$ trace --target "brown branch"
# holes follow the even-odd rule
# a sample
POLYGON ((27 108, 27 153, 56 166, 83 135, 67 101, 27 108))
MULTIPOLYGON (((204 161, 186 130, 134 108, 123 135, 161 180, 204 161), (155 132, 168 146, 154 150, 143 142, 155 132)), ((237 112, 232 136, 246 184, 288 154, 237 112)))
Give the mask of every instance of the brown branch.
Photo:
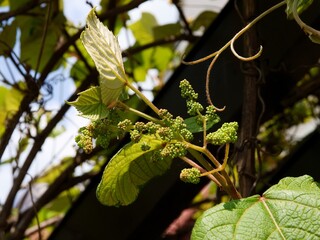
POLYGON ((40 1, 34 0, 36 1, 30 1, 22 6, 18 8, 8 12, 2 13, 0 13, 0 22, 4 21, 21 14, 24 14, 30 10, 38 6, 44 2, 45 1, 40 1))
MULTIPOLYGON (((243 102, 241 118, 241 124, 238 142, 239 146, 239 151, 237 154, 237 165, 239 173, 239 180, 240 192, 243 197, 248 197, 251 193, 252 187, 255 181, 255 146, 252 141, 256 137, 257 121, 256 111, 257 103, 257 87, 258 75, 256 71, 257 67, 254 61, 244 63, 247 71, 244 73, 243 102)), ((244 51, 246 55, 251 56, 253 55, 258 47, 257 38, 257 33, 254 27, 244 35, 244 51)), ((242 1, 243 9, 243 18, 249 22, 256 13, 256 4, 255 0, 249 0, 247 1, 242 1)))
POLYGON ((181 19, 184 25, 184 28, 186 32, 189 36, 193 36, 193 33, 186 18, 184 13, 180 5, 179 6, 180 1, 173 1, 173 3, 176 7, 179 13, 181 19))
POLYGON ((122 55, 123 57, 127 57, 135 54, 144 50, 157 46, 164 45, 169 43, 173 43, 178 41, 185 40, 192 42, 198 39, 198 37, 182 34, 181 35, 165 37, 166 38, 160 39, 155 41, 141 46, 135 47, 130 48, 124 51, 123 51, 122 55))
MULTIPOLYGON (((57 215, 59 216, 55 216, 40 223, 40 230, 44 229, 52 225, 54 225, 60 221, 63 217, 63 215, 57 215)), ((35 226, 31 227, 26 230, 25 237, 29 237, 34 234, 38 231, 39 231, 39 227, 38 226, 35 226)))
MULTIPOLYGON (((13 185, 3 206, 2 210, 0 214, 0 232, 6 225, 6 220, 10 214, 13 204, 15 197, 20 188, 22 182, 30 166, 38 152, 40 151, 43 144, 46 139, 60 120, 61 120, 67 111, 71 106, 65 103, 57 113, 51 120, 46 127, 40 134, 35 137, 35 141, 25 161, 20 169, 18 176, 14 180, 13 185)), ((97 78, 97 73, 93 72, 87 77, 79 87, 75 93, 69 98, 69 102, 76 98, 78 92, 83 90, 87 88, 92 83, 92 79, 97 78)))
POLYGON ((78 152, 73 163, 64 170, 55 180, 48 188, 44 194, 37 200, 34 206, 24 212, 19 220, 19 221, 15 227, 15 231, 8 236, 8 240, 18 240, 23 238, 25 230, 26 230, 32 220, 35 216, 34 208, 38 209, 38 211, 44 206, 52 200, 56 198, 59 194, 81 182, 82 182, 94 176, 96 174, 88 173, 81 176, 72 178, 72 174, 77 166, 83 162, 91 156, 97 153, 100 149, 95 149, 90 155, 84 153, 84 152, 80 153, 78 152))
MULTIPOLYGON (((44 67, 40 77, 38 80, 38 85, 42 85, 48 75, 54 67, 58 62, 62 56, 69 48, 72 45, 78 40, 84 28, 80 29, 79 29, 77 33, 76 33, 68 39, 68 41, 63 44, 51 57, 45 67, 44 67)), ((127 4, 111 10, 109 10, 103 13, 98 16, 101 21, 103 21, 118 14, 129 11, 130 10, 137 7, 142 3, 146 1, 147 0, 134 0, 127 4)))

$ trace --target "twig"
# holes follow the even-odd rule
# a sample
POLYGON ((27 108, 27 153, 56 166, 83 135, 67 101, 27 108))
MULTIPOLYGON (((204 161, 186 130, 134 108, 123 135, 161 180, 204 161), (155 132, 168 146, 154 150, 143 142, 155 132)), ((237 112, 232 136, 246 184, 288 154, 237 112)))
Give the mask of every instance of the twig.
POLYGON ((44 48, 47 35, 48 28, 50 16, 51 9, 51 5, 52 1, 49 1, 48 5, 47 3, 47 9, 45 22, 42 37, 41 42, 40 49, 39 53, 35 70, 34 77, 36 80, 37 73, 38 73, 41 60, 43 53, 44 48))

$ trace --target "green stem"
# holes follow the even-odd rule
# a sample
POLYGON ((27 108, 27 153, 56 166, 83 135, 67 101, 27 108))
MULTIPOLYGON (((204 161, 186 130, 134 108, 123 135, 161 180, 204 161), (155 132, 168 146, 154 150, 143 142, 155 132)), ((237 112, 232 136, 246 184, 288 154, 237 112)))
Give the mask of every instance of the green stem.
MULTIPOLYGON (((180 159, 181 159, 185 162, 191 166, 200 170, 200 172, 204 173, 208 171, 190 159, 186 157, 180 157, 180 159)), ((222 187, 219 181, 211 174, 206 176, 207 177, 220 187, 222 187)))
POLYGON ((308 34, 308 35, 311 40, 314 39, 320 39, 320 31, 317 30, 304 23, 299 16, 297 10, 298 4, 298 0, 294 0, 293 5, 292 11, 293 17, 297 23, 306 34, 308 34))
POLYGON ((158 115, 159 110, 145 95, 140 91, 131 83, 128 81, 126 81, 126 85, 139 97, 156 113, 158 115))
MULTIPOLYGON (((237 190, 231 180, 225 169, 222 169, 222 170, 218 172, 214 172, 213 175, 219 182, 226 193, 227 193, 234 199, 240 199, 241 197, 240 193, 237 190)), ((200 153, 204 154, 208 159, 210 159, 215 166, 216 168, 221 169, 221 165, 222 166, 219 162, 211 153, 207 148, 198 146, 190 143, 188 143, 189 151, 191 154, 197 152, 197 155, 198 154, 196 159, 201 163, 205 167, 209 165, 210 166, 204 159, 203 158, 200 153), (203 160, 199 161, 199 159, 203 159, 203 160), (202 162, 206 162, 205 164, 202 162)), ((213 169, 209 167, 208 169, 213 169)))
POLYGON ((147 120, 157 123, 161 124, 161 121, 158 119, 153 117, 138 110, 130 107, 122 102, 118 101, 117 104, 119 106, 122 108, 124 108, 125 111, 129 111, 147 120))

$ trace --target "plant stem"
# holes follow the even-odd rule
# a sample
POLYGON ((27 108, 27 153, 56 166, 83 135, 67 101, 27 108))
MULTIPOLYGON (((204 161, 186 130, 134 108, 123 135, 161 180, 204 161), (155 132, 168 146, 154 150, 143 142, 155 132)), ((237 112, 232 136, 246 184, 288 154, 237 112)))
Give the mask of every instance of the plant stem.
MULTIPOLYGON (((180 159, 181 159, 185 162, 191 166, 200 170, 200 172, 204 173, 207 172, 206 169, 205 169, 190 159, 186 157, 180 157, 180 159)), ((218 180, 211 174, 205 176, 207 177, 220 187, 222 187, 222 186, 218 180)))
POLYGON ((124 108, 125 111, 129 111, 147 120, 157 123, 161 124, 161 121, 158 119, 153 117, 138 110, 130 107, 124 103, 119 101, 118 100, 117 105, 118 105, 123 108, 124 108))
MULTIPOLYGON (((198 146, 190 143, 188 143, 190 153, 193 150, 203 154, 210 159, 217 169, 221 169, 218 173, 218 171, 212 173, 213 175, 219 182, 224 191, 228 193, 228 195, 234 199, 240 199, 242 195, 238 192, 224 168, 222 169, 223 164, 222 166, 219 162, 211 153, 207 148, 198 146)), ((201 163, 203 162, 198 161, 201 163)), ((228 149, 227 152, 228 154, 228 149)), ((207 162, 206 165, 208 164, 207 162)))
POLYGON ((293 17, 294 19, 304 32, 308 35, 311 40, 314 38, 315 39, 320 39, 320 31, 319 31, 304 23, 299 16, 298 11, 297 13, 298 4, 298 0, 294 0, 293 5, 292 11, 293 17))
POLYGON ((128 81, 127 80, 126 84, 136 95, 142 99, 145 103, 146 104, 157 114, 158 114, 159 110, 143 93, 136 88, 133 84, 128 81))

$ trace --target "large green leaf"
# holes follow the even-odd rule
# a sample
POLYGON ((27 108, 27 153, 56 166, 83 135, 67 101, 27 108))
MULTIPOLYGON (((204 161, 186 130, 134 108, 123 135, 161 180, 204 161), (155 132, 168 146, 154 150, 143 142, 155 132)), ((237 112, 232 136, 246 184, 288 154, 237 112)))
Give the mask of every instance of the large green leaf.
POLYGON ((100 183, 97 189, 97 197, 100 202, 105 205, 116 206, 123 205, 127 205, 133 202, 137 197, 141 186, 145 184, 149 180, 154 177, 162 174, 170 167, 171 163, 170 159, 158 161, 153 161, 152 156, 158 149, 162 148, 162 141, 153 136, 143 136, 138 143, 129 143, 116 154, 110 161, 105 169, 100 183), (147 151, 143 151, 140 146, 147 143, 150 147, 147 151))
POLYGON ((320 190, 318 185, 310 176, 304 175, 305 176, 295 178, 291 177, 284 178, 277 184, 268 189, 262 196, 256 195, 248 198, 222 203, 206 211, 197 221, 192 233, 192 240, 237 239, 241 240, 252 239, 320 239, 320 223, 319 219, 320 213, 320 190))
POLYGON ((111 31, 100 22, 96 16, 93 8, 88 15, 87 20, 87 28, 83 31, 81 35, 81 39, 86 49, 95 63, 95 64, 100 75, 100 84, 101 90, 102 100, 104 104, 108 105, 112 102, 117 100, 121 94, 127 79, 124 68, 122 60, 122 56, 120 47, 118 42, 116 38, 111 31))
POLYGON ((106 105, 102 102, 101 95, 101 91, 100 87, 92 87, 80 93, 79 92, 79 96, 76 101, 71 102, 67 102, 73 106, 79 111, 79 115, 83 117, 88 118, 92 120, 96 120, 104 118, 106 118, 108 114, 108 110, 106 105))

